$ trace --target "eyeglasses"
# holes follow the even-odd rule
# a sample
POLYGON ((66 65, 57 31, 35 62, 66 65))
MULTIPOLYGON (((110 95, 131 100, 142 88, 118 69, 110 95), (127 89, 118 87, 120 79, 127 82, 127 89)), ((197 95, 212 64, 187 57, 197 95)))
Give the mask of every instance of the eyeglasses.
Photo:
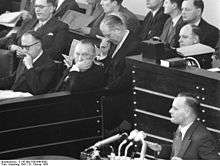
POLYGON ((21 48, 24 49, 29 50, 30 48, 31 47, 39 43, 40 42, 35 42, 37 43, 34 43, 30 45, 21 45, 21 48))

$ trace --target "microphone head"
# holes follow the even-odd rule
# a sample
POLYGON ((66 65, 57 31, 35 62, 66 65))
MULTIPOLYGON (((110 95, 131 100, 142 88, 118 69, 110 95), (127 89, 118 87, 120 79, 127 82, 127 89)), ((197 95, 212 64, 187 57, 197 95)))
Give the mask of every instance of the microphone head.
POLYGON ((129 140, 133 140, 136 136, 138 134, 138 130, 136 128, 135 130, 131 131, 129 136, 128 137, 129 140))
POLYGON ((134 139, 134 141, 137 141, 135 142, 139 141, 144 140, 145 136, 146 138, 146 133, 145 133, 142 131, 138 132, 138 133, 134 139))

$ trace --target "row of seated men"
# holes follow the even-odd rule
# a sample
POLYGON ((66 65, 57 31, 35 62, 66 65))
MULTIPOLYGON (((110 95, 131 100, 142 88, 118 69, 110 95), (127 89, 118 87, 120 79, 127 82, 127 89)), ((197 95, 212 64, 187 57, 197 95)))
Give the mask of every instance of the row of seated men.
MULTIPOLYGON (((57 2, 53 0, 36 0, 33 2, 34 14, 31 19, 24 20, 19 30, 9 34, 0 39, 1 48, 7 48, 15 52, 20 59, 20 61, 16 71, 9 77, 0 79, 0 89, 11 89, 15 91, 26 92, 35 95, 63 90, 74 91, 99 89, 103 87, 107 90, 115 91, 122 94, 110 99, 116 101, 104 115, 110 119, 109 124, 110 128, 106 127, 109 135, 120 130, 131 130, 130 122, 132 118, 130 100, 130 93, 132 88, 131 73, 125 62, 125 57, 139 53, 139 49, 140 41, 165 33, 174 35, 172 41, 175 40, 181 47, 194 44, 200 42, 215 47, 218 39, 214 40, 218 35, 218 29, 208 24, 209 29, 206 33, 212 33, 207 35, 204 33, 197 33, 200 26, 188 24, 175 31, 180 31, 180 39, 179 32, 173 33, 172 30, 166 30, 165 26, 168 22, 173 20, 172 18, 162 12, 159 16, 159 11, 163 10, 162 8, 170 5, 169 11, 173 8, 178 11, 178 17, 174 19, 176 23, 180 19, 189 18, 183 14, 191 9, 194 17, 199 18, 195 23, 202 22, 201 16, 203 8, 196 6, 195 3, 203 4, 201 0, 183 0, 182 5, 178 5, 180 1, 164 0, 164 4, 162 0, 146 1, 147 7, 152 10, 146 17, 141 31, 136 29, 139 25, 138 20, 134 25, 129 18, 136 18, 132 13, 125 16, 121 13, 117 13, 121 8, 121 12, 128 10, 121 6, 122 0, 100 0, 93 8, 100 8, 104 11, 100 16, 101 18, 95 21, 99 22, 95 34, 101 35, 101 42, 99 46, 99 50, 96 49, 94 44, 88 39, 77 42, 72 53, 68 56, 62 56, 63 51, 67 43, 68 26, 53 15, 56 9, 57 2), (66 67, 65 71, 60 71, 59 64, 64 63, 66 67), (112 124, 119 127, 112 130, 112 124), (63 72, 61 77, 56 74, 63 72), (158 14, 157 21, 153 21, 158 14), (122 102, 127 108, 121 106, 122 102), (182 6, 182 13, 179 7, 182 6), (140 36, 136 35, 141 32, 140 36)), ((209 144, 197 144, 193 151, 197 154, 192 158, 215 158, 215 155, 203 156, 204 153, 207 154, 207 147, 214 147, 209 144)), ((93 26, 82 28, 82 32, 89 34, 93 31, 93 26)), ((152 149, 162 152, 160 146, 153 144, 152 149)), ((190 118, 195 117, 193 111, 190 115, 187 108, 185 114, 190 118)), ((180 106, 174 103, 173 110, 180 106)), ((190 97, 190 102, 196 102, 190 97)), ((174 113, 171 113, 174 120, 174 113)), ((177 119, 182 118, 181 114, 177 119)), ((91 10, 87 12, 92 14, 91 10)))

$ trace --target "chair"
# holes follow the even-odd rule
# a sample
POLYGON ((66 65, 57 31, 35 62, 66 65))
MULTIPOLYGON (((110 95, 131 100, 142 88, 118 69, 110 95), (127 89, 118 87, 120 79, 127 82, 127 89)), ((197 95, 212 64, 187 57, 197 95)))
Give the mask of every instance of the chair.
POLYGON ((14 53, 12 51, 0 49, 0 78, 5 77, 6 77, 12 74, 16 67, 15 62, 16 64, 15 56, 14 58, 14 53))

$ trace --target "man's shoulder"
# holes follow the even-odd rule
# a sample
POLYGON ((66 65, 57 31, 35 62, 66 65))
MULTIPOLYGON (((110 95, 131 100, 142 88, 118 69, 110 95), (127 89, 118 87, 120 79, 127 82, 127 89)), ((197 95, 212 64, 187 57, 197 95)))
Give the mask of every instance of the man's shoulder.
POLYGON ((64 28, 68 28, 68 25, 55 17, 51 18, 51 21, 49 22, 47 22, 56 27, 57 27, 66 29, 64 28))
POLYGON ((201 19, 201 21, 199 25, 199 27, 203 29, 203 28, 206 29, 217 32, 220 30, 218 28, 212 25, 205 20, 203 19, 201 19))

